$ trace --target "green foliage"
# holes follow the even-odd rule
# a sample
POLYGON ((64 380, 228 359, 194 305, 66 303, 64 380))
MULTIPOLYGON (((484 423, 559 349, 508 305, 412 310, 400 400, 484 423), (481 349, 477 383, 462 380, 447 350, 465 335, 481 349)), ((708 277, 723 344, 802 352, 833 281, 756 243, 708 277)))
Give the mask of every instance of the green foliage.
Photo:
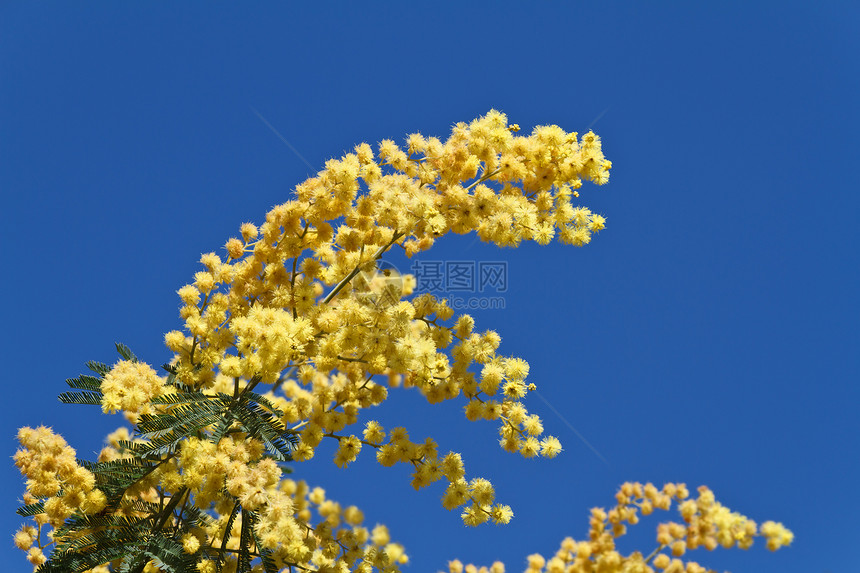
POLYGON ((25 517, 29 517, 37 515, 44 512, 44 501, 40 501, 35 503, 25 505, 17 509, 16 512, 19 515, 25 517))
MULTIPOLYGON (((105 373, 100 373, 99 377, 87 375, 81 375, 77 378, 66 380, 67 385, 73 389, 83 390, 86 392, 67 392, 59 395, 59 400, 64 403, 73 404, 101 405, 103 396, 101 389, 101 383, 105 373)), ((100 372, 102 364, 91 362, 87 364, 93 371, 100 372)))
POLYGON ((127 489, 151 473, 159 464, 138 458, 127 458, 110 461, 95 463, 84 460, 78 460, 79 464, 93 473, 96 479, 96 487, 104 492, 108 499, 109 504, 118 503, 127 489))
POLYGON ((89 361, 85 364, 90 370, 97 373, 103 378, 111 369, 110 367, 102 363, 94 361, 89 361))
POLYGON ((117 351, 123 359, 133 362, 138 362, 137 358, 127 346, 121 343, 115 343, 117 351))
MULTIPOLYGON (((253 527, 259 518, 255 512, 245 509, 236 498, 220 548, 202 547, 194 555, 184 552, 180 537, 194 528, 211 523, 212 517, 191 502, 191 492, 184 488, 177 492, 157 490, 161 502, 142 501, 125 495, 131 488, 178 454, 181 443, 189 437, 207 439, 215 443, 224 437, 238 432, 260 440, 266 448, 266 455, 279 462, 288 462, 298 441, 296 433, 288 430, 280 419, 283 414, 269 399, 251 390, 260 381, 252 379, 244 390, 228 394, 209 395, 177 381, 174 367, 166 364, 167 384, 176 390, 151 400, 157 414, 140 414, 132 440, 118 441, 119 453, 130 457, 98 462, 78 460, 79 464, 95 475, 95 486, 105 494, 108 505, 95 515, 73 514, 55 533, 55 546, 49 560, 37 569, 38 573, 78 573, 109 562, 121 573, 140 573, 150 560, 162 570, 174 573, 196 573, 195 565, 203 555, 214 559, 220 571, 232 550, 225 549, 234 521, 241 515, 240 547, 236 553, 238 572, 251 572, 252 562, 259 557, 266 573, 279 571, 270 551, 262 549, 253 527)), ((84 375, 65 381, 73 391, 63 393, 58 397, 62 403, 102 405, 101 383, 111 368, 102 363, 91 361, 86 366, 98 376, 84 375)), ((43 500, 18 508, 18 514, 27 518, 45 512, 43 500)), ((116 343, 116 350, 124 360, 137 362, 137 358, 126 345, 116 343)))
POLYGON ((175 534, 151 530, 151 518, 130 520, 126 523, 106 523, 94 533, 79 537, 71 544, 58 545, 51 559, 38 569, 36 573, 53 573, 82 572, 110 561, 119 561, 118 572, 140 573, 148 561, 152 560, 161 570, 176 573, 196 573, 195 564, 198 556, 188 554, 183 551, 181 543, 175 538, 175 534))
POLYGON ((59 400, 64 403, 69 404, 74 404, 101 405, 103 396, 101 392, 66 392, 59 395, 59 400))

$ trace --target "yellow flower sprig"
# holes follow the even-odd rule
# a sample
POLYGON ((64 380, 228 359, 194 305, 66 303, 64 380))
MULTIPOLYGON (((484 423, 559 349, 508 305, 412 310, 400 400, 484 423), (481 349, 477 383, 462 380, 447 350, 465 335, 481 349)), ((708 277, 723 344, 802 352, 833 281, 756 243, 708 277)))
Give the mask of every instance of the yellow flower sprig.
MULTIPOLYGON (((54 542, 69 542, 65 519, 98 514, 108 520, 79 523, 119 523, 152 520, 148 535, 175 532, 167 553, 176 558, 177 546, 199 572, 249 570, 254 559, 288 571, 395 571, 409 559, 384 526, 364 528, 362 511, 328 500, 324 491, 287 478, 271 451, 272 440, 291 434, 299 438, 291 457, 299 463, 312 459, 323 439, 336 440, 335 466, 346 467, 367 447, 381 465, 410 464, 416 490, 444 480, 443 508, 458 509, 465 525, 509 522, 513 509, 497 502, 490 480, 466 477, 465 462, 456 451, 441 455, 432 437, 414 443, 403 426, 387 430, 374 420, 356 429, 361 411, 384 403, 391 388, 415 388, 431 403, 462 398, 465 418, 498 422, 500 447, 527 457, 554 457, 562 451, 558 438, 545 435, 542 420, 527 410, 524 402, 534 389, 526 360, 498 354, 502 338, 494 331, 477 332, 471 315, 456 316, 447 300, 414 292, 415 278, 379 268, 382 257, 396 246, 409 257, 430 248, 440 236, 473 232, 484 241, 512 248, 526 241, 584 246, 607 224, 603 217, 574 202, 584 181, 606 184, 611 166, 595 133, 571 134, 556 126, 539 126, 527 135, 495 110, 469 123, 457 123, 446 141, 411 133, 403 147, 386 139, 375 150, 363 143, 296 187, 293 199, 270 210, 262 224, 245 223, 225 244, 226 256, 206 252, 193 281, 178 290, 184 329, 168 332, 163 340, 174 354, 168 378, 159 377, 151 367, 127 357, 103 372, 98 393, 84 381, 105 412, 122 412, 142 433, 136 439, 124 428, 112 434, 98 462, 123 464, 148 451, 147 470, 108 504, 92 473, 75 462, 73 450, 47 428, 22 428, 16 463, 27 478, 26 502, 36 521, 17 532, 15 542, 36 566, 46 562, 43 550, 54 542), (164 450, 145 450, 148 441, 174 432, 176 417, 189 416, 186 434, 164 450), (212 410, 247 407, 248 425, 234 417, 212 422, 212 410), (261 419, 280 436, 259 434, 261 419)), ((593 510, 588 541, 565 540, 555 558, 529 557, 529 571, 703 571, 698 565, 679 561, 687 549, 720 545, 748 547, 755 535, 764 535, 772 549, 791 543, 791 533, 780 524, 768 521, 757 530, 754 522, 719 505, 706 488, 692 501, 682 485, 624 484, 611 511, 593 510), (655 508, 665 509, 676 499, 684 522, 660 525, 657 548, 650 556, 618 554, 614 540, 655 508)), ((451 573, 479 570, 452 561, 451 573)), ((139 565, 145 573, 157 570, 155 559, 139 565)), ((99 524, 74 535, 97 535, 99 524)), ((501 573, 504 567, 495 563, 488 571, 501 573)), ((106 573, 106 563, 91 570, 106 573)))
MULTIPOLYGON (((711 551, 717 547, 749 549, 756 537, 765 537, 768 549, 773 550, 790 545, 794 535, 780 523, 767 521, 759 528, 752 520, 727 508, 715 500, 713 492, 705 486, 698 487, 698 496, 694 500, 684 484, 667 483, 660 490, 651 483, 626 482, 616 494, 616 505, 608 511, 602 508, 592 508, 587 539, 577 541, 569 537, 563 540, 557 552, 549 559, 539 554, 528 555, 526 573, 714 573, 694 561, 685 561, 681 559, 688 551, 703 547, 711 551), (647 557, 637 550, 625 556, 617 550, 616 540, 626 534, 628 527, 639 523, 641 516, 650 516, 656 508, 668 511, 675 502, 684 523, 667 522, 657 525, 657 546, 647 557)), ((459 561, 451 561, 448 567, 450 573, 503 573, 504 565, 498 562, 489 568, 463 564, 459 561)))

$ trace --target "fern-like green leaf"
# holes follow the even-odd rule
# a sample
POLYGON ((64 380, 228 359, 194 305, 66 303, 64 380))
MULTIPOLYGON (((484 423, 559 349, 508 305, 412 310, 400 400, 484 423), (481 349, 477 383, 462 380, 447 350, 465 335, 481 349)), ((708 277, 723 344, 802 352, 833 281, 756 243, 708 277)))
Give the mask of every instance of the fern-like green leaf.
POLYGON ((134 362, 138 362, 138 359, 129 348, 125 345, 121 343, 115 343, 116 349, 122 358, 128 361, 134 362))
MULTIPOLYGON (((152 447, 159 448, 170 445, 177 445, 182 440, 190 436, 196 435, 200 431, 208 426, 212 425, 222 419, 222 414, 218 413, 200 413, 196 416, 190 417, 184 420, 178 420, 179 423, 173 426, 141 434, 142 437, 150 440, 148 445, 152 447)), ((148 448, 143 448, 144 451, 148 448)))
POLYGON ((225 531, 218 557, 215 561, 217 571, 220 573, 225 556, 225 550, 229 539, 231 535, 232 528, 236 518, 240 514, 241 506, 237 499, 225 526, 225 531))
POLYGON ((288 431, 280 420, 254 402, 241 403, 234 411, 236 417, 243 429, 250 435, 261 440, 270 454, 279 461, 290 461, 295 444, 291 437, 292 433, 288 431))
POLYGON ((242 509, 242 519, 240 533, 240 539, 238 559, 237 573, 251 573, 251 564, 250 547, 253 540, 251 533, 251 526, 253 521, 252 512, 242 509))
POLYGON ((273 414, 279 418, 283 416, 283 411, 276 406, 266 397, 254 392, 244 392, 243 395, 244 400, 251 402, 255 402, 267 409, 273 414))
POLYGON ((265 573, 279 573, 280 568, 278 567, 273 555, 273 550, 263 548, 255 529, 252 526, 251 533, 258 550, 265 573))
POLYGON ((107 496, 110 502, 118 501, 114 498, 120 497, 132 485, 156 469, 157 465, 150 461, 137 458, 126 458, 97 463, 84 460, 78 460, 79 464, 93 473, 96 479, 96 484, 107 496))
POLYGON ((86 364, 87 368, 103 377, 109 372, 110 372, 111 368, 103 363, 96 361, 88 361, 86 364))
POLYGON ((183 528, 183 532, 194 527, 210 525, 214 523, 214 519, 203 510, 191 504, 187 504, 182 510, 181 517, 183 528))
POLYGON ((118 440, 117 444, 121 453, 125 452, 133 454, 137 454, 137 453, 144 444, 143 443, 125 440, 118 440))
POLYGON ((49 560, 37 569, 37 573, 81 573, 98 566, 131 555, 139 555, 146 539, 140 537, 141 532, 132 528, 129 530, 125 530, 123 535, 114 530, 109 530, 100 536, 87 537, 93 543, 73 550, 65 551, 58 547, 51 556, 49 560))
POLYGON ((155 534, 150 540, 143 552, 153 560, 154 564, 158 569, 172 573, 196 573, 195 559, 184 552, 181 544, 171 537, 160 534, 155 534))
POLYGON ((25 505, 17 509, 16 512, 19 515, 23 517, 30 517, 44 512, 44 501, 40 501, 35 503, 25 505))
POLYGON ((160 414, 152 416, 140 416, 137 429, 142 438, 154 438, 172 432, 180 432, 185 427, 197 428, 214 423, 224 415, 225 408, 221 404, 204 402, 191 405, 179 405, 171 409, 169 413, 160 414), (209 419, 207 423, 202 422, 209 419))
POLYGON ((220 397, 209 397, 205 400, 196 395, 193 402, 189 403, 183 401, 191 396, 177 397, 177 404, 169 413, 141 416, 139 421, 137 430, 142 438, 149 439, 148 443, 135 445, 133 450, 135 455, 146 457, 158 456, 172 453, 183 439, 197 434, 206 428, 224 419, 228 409, 228 404, 220 397))
POLYGON ((152 528, 152 517, 142 518, 130 518, 126 520, 118 519, 118 516, 91 516, 91 519, 85 520, 78 518, 69 519, 61 529, 63 537, 55 536, 57 543, 56 550, 63 554, 69 554, 76 553, 82 555, 114 545, 120 542, 145 540, 152 528), (101 524, 101 528, 82 535, 78 532, 89 530, 88 525, 92 523, 101 524))
POLYGON ((93 515, 80 515, 67 521, 64 525, 56 530, 54 536, 58 540, 58 546, 66 551, 72 548, 80 548, 97 542, 99 537, 104 535, 103 530, 96 533, 89 539, 85 536, 74 536, 76 532, 80 530, 112 529, 122 537, 123 533, 129 534, 133 533, 139 535, 151 529, 153 517, 135 517, 123 515, 99 514, 93 515), (64 537, 73 535, 67 543, 63 541, 64 537))
POLYGON ((100 392, 101 388, 101 380, 100 378, 88 375, 81 375, 77 378, 67 379, 66 382, 72 389, 79 389, 97 392, 100 392))
POLYGON ((201 392, 192 390, 187 392, 181 391, 176 392, 154 397, 151 402, 154 404, 165 405, 170 405, 191 403, 217 401, 219 403, 225 403, 221 397, 222 395, 215 396, 205 394, 201 392))
POLYGON ((65 392, 58 396, 60 402, 67 404, 101 405, 103 394, 100 392, 65 392))

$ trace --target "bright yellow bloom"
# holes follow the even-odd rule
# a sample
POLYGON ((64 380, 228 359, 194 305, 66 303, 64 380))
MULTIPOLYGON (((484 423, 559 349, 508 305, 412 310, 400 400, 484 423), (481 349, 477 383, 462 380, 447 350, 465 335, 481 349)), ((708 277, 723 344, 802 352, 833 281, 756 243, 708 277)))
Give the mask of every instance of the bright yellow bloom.
POLYGON ((148 410, 149 402, 155 397, 165 393, 164 382, 150 366, 144 363, 121 360, 105 376, 100 388, 104 396, 102 402, 102 410, 106 413, 112 413, 121 410, 128 412, 135 413, 148 410))
MULTIPOLYGON (((160 525, 175 532, 185 555, 213 557, 221 546, 229 555, 223 571, 233 571, 251 525, 257 552, 268 551, 277 568, 346 573, 395 572, 409 557, 383 524, 368 530, 359 509, 327 499, 325 490, 285 478, 272 455, 273 441, 296 436, 292 457, 299 469, 326 442, 337 441, 334 464, 344 468, 369 448, 382 466, 408 464, 416 490, 445 479, 442 507, 458 510, 465 525, 509 523, 514 510, 495 501, 495 488, 488 479, 467 477, 463 458, 453 451, 440 458, 436 441, 423 435, 413 441, 403 426, 386 431, 377 421, 364 422, 362 410, 384 403, 393 388, 413 389, 432 404, 461 398, 466 419, 496 421, 501 448, 528 457, 555 457, 563 450, 557 437, 545 436, 542 420, 526 409, 527 394, 535 389, 525 359, 500 355, 501 337, 495 331, 479 331, 471 315, 456 316, 453 301, 415 292, 417 280, 384 263, 387 252, 400 248, 409 257, 431 248, 442 235, 471 233, 498 246, 517 246, 525 241, 585 246, 606 226, 606 218, 575 202, 584 181, 606 184, 611 167, 597 135, 569 133, 554 125, 538 126, 527 136, 501 112, 493 110, 481 118, 456 124, 447 140, 411 133, 403 146, 383 139, 375 156, 372 146, 362 143, 299 185, 290 200, 271 209, 261 224, 246 223, 224 244, 225 260, 213 252, 202 255, 192 282, 177 290, 184 329, 167 332, 163 342, 172 353, 170 386, 148 365, 123 359, 101 380, 104 412, 124 411, 130 420, 148 424, 156 413, 190 417, 187 436, 164 447, 158 468, 139 479, 110 510, 120 517, 140 517, 148 507, 169 507, 179 501, 212 517, 184 530, 171 516, 160 525), (226 402, 233 419, 215 422, 200 413, 218 412, 226 402), (173 404, 153 404, 154 398, 190 390, 173 404), (261 432, 261 419, 272 425, 261 432)), ((753 521, 722 506, 705 487, 692 500, 682 483, 664 486, 623 484, 613 509, 592 511, 588 541, 564 540, 554 557, 528 556, 529 573, 646 573, 653 566, 668 572, 701 573, 699 564, 677 560, 696 547, 748 547, 759 533, 753 521), (656 509, 669 509, 673 500, 680 503, 681 523, 660 524, 656 538, 663 549, 649 565, 641 553, 620 554, 614 540, 656 509)), ((13 539, 35 565, 44 562, 43 544, 69 516, 103 512, 109 503, 94 474, 77 464, 73 450, 47 428, 22 428, 16 462, 27 479, 26 504, 44 499, 44 511, 13 539)), ((135 456, 127 430, 113 433, 99 460, 114 461, 135 456)), ((771 550, 789 544, 794 536, 780 524, 766 521, 760 530, 771 550)), ((505 573, 501 562, 482 568, 451 561, 450 573, 505 573)), ((201 573, 213 573, 223 565, 201 557, 194 567, 201 573)), ((160 429, 148 434, 158 441, 170 433, 160 429)), ((156 571, 155 560, 144 571, 156 571)))
POLYGON ((552 458, 556 457, 562 450, 561 444, 558 439, 552 436, 549 436, 541 441, 541 455, 545 457, 552 458))

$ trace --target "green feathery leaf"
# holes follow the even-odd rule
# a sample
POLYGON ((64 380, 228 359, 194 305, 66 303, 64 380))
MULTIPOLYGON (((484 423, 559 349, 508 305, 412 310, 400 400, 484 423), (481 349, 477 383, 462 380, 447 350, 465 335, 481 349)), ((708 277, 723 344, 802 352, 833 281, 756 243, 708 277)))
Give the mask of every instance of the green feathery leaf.
POLYGON ((44 512, 44 501, 40 501, 35 503, 25 505, 17 509, 16 512, 19 516, 28 517, 33 516, 44 512))
POLYGON ((250 546, 252 541, 251 528, 253 521, 252 512, 242 508, 242 518, 240 534, 240 539, 238 560, 237 573, 251 573, 251 565, 250 546))
POLYGON ((86 364, 87 368, 103 377, 112 369, 110 367, 100 362, 94 361, 88 361, 86 364))
POLYGON ((95 463, 85 460, 78 460, 79 464, 94 474, 97 487, 105 493, 111 504, 117 502, 127 489, 157 468, 157 465, 150 461, 137 458, 127 458, 95 463))
POLYGON ((101 388, 101 378, 88 375, 81 375, 77 378, 67 379, 66 382, 72 389, 79 389, 97 392, 100 392, 101 388))
POLYGON ((256 402, 267 409, 273 414, 279 418, 283 416, 283 411, 278 408, 274 403, 264 396, 253 392, 244 392, 243 394, 244 400, 256 402))
POLYGON ((93 535, 87 536, 92 543, 87 546, 68 551, 64 551, 58 546, 49 560, 37 569, 37 573, 80 573, 106 563, 132 555, 139 555, 142 547, 145 543, 145 538, 140 537, 142 532, 136 528, 123 528, 119 530, 108 530, 97 536, 93 535))
POLYGON ((260 542, 259 538, 254 528, 251 528, 251 533, 258 550, 265 573, 278 573, 280 569, 277 564, 273 556, 273 551, 269 549, 265 549, 260 542))
POLYGON ((187 392, 181 391, 154 397, 151 401, 153 404, 166 405, 170 405, 192 403, 217 401, 220 403, 227 403, 222 399, 223 394, 216 396, 210 395, 197 391, 192 390, 187 392))
POLYGON ((231 534, 232 528, 236 518, 241 510, 241 505, 237 499, 225 526, 224 534, 219 552, 218 558, 215 560, 218 573, 220 573, 225 557, 225 550, 231 534))
POLYGON ((65 392, 58 396, 59 401, 66 404, 102 405, 102 400, 103 394, 100 392, 65 392))
POLYGON ((138 362, 138 359, 129 348, 125 345, 117 342, 115 345, 117 351, 123 359, 136 363, 138 362))
POLYGON ((260 439, 264 444, 267 450, 279 461, 291 461, 292 453, 297 442, 294 432, 289 431, 280 420, 255 402, 246 401, 233 410, 236 417, 242 427, 250 436, 260 439))
POLYGON ((152 536, 143 552, 153 560, 155 566, 161 570, 173 573, 196 573, 196 569, 195 565, 196 559, 191 555, 184 553, 181 543, 171 537, 159 533, 152 536))

